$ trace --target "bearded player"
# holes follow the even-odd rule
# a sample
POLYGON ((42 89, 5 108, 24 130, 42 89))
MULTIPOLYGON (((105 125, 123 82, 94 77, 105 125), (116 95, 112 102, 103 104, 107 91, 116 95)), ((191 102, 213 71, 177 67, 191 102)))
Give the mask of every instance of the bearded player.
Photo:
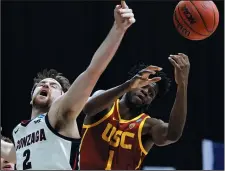
POLYGON ((149 106, 152 102, 154 100, 165 94, 169 90, 170 81, 161 70, 161 68, 154 66, 150 66, 142 70, 131 79, 127 81, 123 84, 106 91, 98 91, 90 98, 83 111, 86 115, 83 127, 83 136, 80 149, 80 166, 81 170, 95 169, 96 170, 129 170, 140 169, 141 164, 153 145, 162 146, 168 145, 177 141, 181 136, 185 123, 187 111, 187 92, 189 69, 190 66, 188 57, 184 54, 179 53, 178 55, 170 55, 169 60, 175 69, 175 80, 177 84, 177 89, 176 98, 172 109, 170 115, 169 123, 166 123, 161 120, 154 118, 150 118, 148 110, 149 106), (149 80, 149 75, 156 76, 150 79, 149 80), (122 96, 121 100, 117 99, 122 96))
POLYGON ((32 93, 32 98, 31 102, 32 106, 31 120, 21 122, 13 131, 13 135, 15 144, 15 148, 11 144, 1 141, 1 156, 8 161, 16 161, 18 171, 19 170, 46 170, 65 170, 78 169, 78 148, 80 144, 80 136, 78 131, 76 119, 78 115, 82 110, 90 95, 97 81, 113 57, 128 27, 130 27, 135 21, 132 10, 125 6, 125 1, 121 5, 117 5, 114 12, 115 21, 109 34, 105 40, 94 55, 90 64, 84 72, 78 76, 71 86, 70 85, 68 80, 61 74, 54 70, 46 71, 39 73, 37 79, 36 77, 32 93))

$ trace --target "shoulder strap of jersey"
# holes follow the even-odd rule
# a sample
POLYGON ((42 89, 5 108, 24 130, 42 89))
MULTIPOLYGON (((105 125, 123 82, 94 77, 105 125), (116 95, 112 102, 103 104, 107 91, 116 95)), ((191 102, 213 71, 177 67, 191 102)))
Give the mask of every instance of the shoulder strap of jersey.
POLYGON ((115 102, 115 107, 114 118, 117 120, 121 120, 120 114, 119 111, 119 104, 120 100, 118 98, 115 102))
POLYGON ((140 148, 142 152, 143 152, 146 156, 148 152, 146 151, 142 143, 142 131, 144 124, 146 120, 146 119, 150 118, 150 116, 145 114, 141 114, 143 115, 136 121, 139 121, 140 119, 140 124, 138 130, 138 139, 140 148))
POLYGON ((114 102, 113 106, 111 108, 108 113, 105 114, 102 118, 95 122, 91 124, 83 124, 83 128, 88 128, 93 127, 98 125, 104 121, 112 115, 116 109, 116 102, 114 102))

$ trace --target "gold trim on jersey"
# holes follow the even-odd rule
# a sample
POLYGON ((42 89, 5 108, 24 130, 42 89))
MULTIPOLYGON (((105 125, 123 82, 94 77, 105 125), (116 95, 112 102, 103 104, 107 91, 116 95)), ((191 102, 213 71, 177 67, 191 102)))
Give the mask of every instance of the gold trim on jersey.
POLYGON ((150 118, 150 116, 148 116, 144 118, 141 123, 139 127, 138 133, 138 137, 139 145, 142 151, 146 156, 148 152, 144 149, 144 147, 142 143, 142 137, 141 139, 142 135, 142 130, 145 122, 147 118, 150 118))
POLYGON ((91 124, 86 125, 84 124, 83 123, 83 128, 88 128, 96 126, 103 122, 105 120, 113 114, 115 106, 115 102, 114 104, 110 111, 103 117, 98 121, 91 124))
POLYGON ((134 169, 137 170, 139 168, 142 162, 142 153, 141 151, 140 158, 140 159, 136 168, 134 169))
MULTIPOLYGON (((145 150, 143 146, 141 136, 142 138, 142 129, 144 125, 146 119, 149 118, 150 118, 150 116, 146 116, 141 122, 138 130, 138 137, 139 145, 141 149, 142 153, 143 152, 146 156, 148 152, 145 150)), ((143 113, 134 118, 130 120, 125 120, 121 119, 121 117, 119 111, 119 98, 116 102, 116 106, 119 119, 120 123, 126 123, 137 120, 143 116, 144 115, 146 114, 143 113)))
POLYGON ((143 113, 134 118, 130 120, 126 120, 122 119, 121 118, 119 110, 119 100, 116 101, 116 106, 119 119, 119 122, 122 123, 126 123, 137 120, 145 114, 143 113))
POLYGON ((81 148, 81 147, 83 143, 83 140, 88 130, 88 128, 87 128, 84 133, 82 137, 79 149, 80 152, 81 148))

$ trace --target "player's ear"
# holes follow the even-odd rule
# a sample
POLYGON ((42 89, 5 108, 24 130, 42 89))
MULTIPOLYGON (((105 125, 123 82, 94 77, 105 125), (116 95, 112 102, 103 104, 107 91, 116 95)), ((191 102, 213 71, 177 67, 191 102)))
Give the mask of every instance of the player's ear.
POLYGON ((33 100, 31 98, 30 105, 33 105, 33 100))

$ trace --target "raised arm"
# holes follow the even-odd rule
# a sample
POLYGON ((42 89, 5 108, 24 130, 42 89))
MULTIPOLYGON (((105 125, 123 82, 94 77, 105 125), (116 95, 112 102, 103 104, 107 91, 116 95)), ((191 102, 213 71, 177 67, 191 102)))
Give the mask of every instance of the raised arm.
POLYGON ((50 119, 54 124, 55 117, 55 113, 61 116, 62 115, 68 120, 74 120, 82 110, 90 95, 97 81, 115 54, 126 31, 128 27, 135 22, 134 16, 131 9, 129 9, 127 5, 123 1, 122 5, 117 5, 114 11, 115 21, 111 30, 108 35, 104 41, 95 53, 92 59, 90 64, 87 68, 83 73, 79 75, 70 88, 67 93, 66 93, 59 99, 53 104, 49 112, 50 119))
POLYGON ((14 144, 6 142, 2 140, 1 141, 1 157, 5 159, 7 161, 12 163, 16 163, 16 153, 15 149, 14 144))
POLYGON ((104 90, 100 90, 95 93, 88 101, 83 110, 84 113, 89 116, 92 116, 106 109, 111 107, 114 101, 120 97, 127 92, 132 90, 133 89, 146 86, 147 85, 153 82, 156 82, 160 80, 162 78, 158 77, 155 77, 151 79, 148 79, 149 75, 151 74, 155 74, 155 71, 157 71, 161 70, 161 68, 156 66, 148 66, 148 67, 144 69, 135 75, 133 78, 118 86, 105 91, 104 90))
POLYGON ((190 64, 187 56, 183 54, 179 53, 178 55, 171 55, 169 59, 175 69, 175 80, 177 84, 177 90, 176 97, 170 116, 169 123, 164 123, 163 121, 155 119, 149 119, 150 124, 151 126, 149 132, 148 132, 152 138, 155 144, 159 146, 167 145, 176 142, 181 137, 185 123, 186 119, 187 111, 187 93, 188 79, 190 64))

